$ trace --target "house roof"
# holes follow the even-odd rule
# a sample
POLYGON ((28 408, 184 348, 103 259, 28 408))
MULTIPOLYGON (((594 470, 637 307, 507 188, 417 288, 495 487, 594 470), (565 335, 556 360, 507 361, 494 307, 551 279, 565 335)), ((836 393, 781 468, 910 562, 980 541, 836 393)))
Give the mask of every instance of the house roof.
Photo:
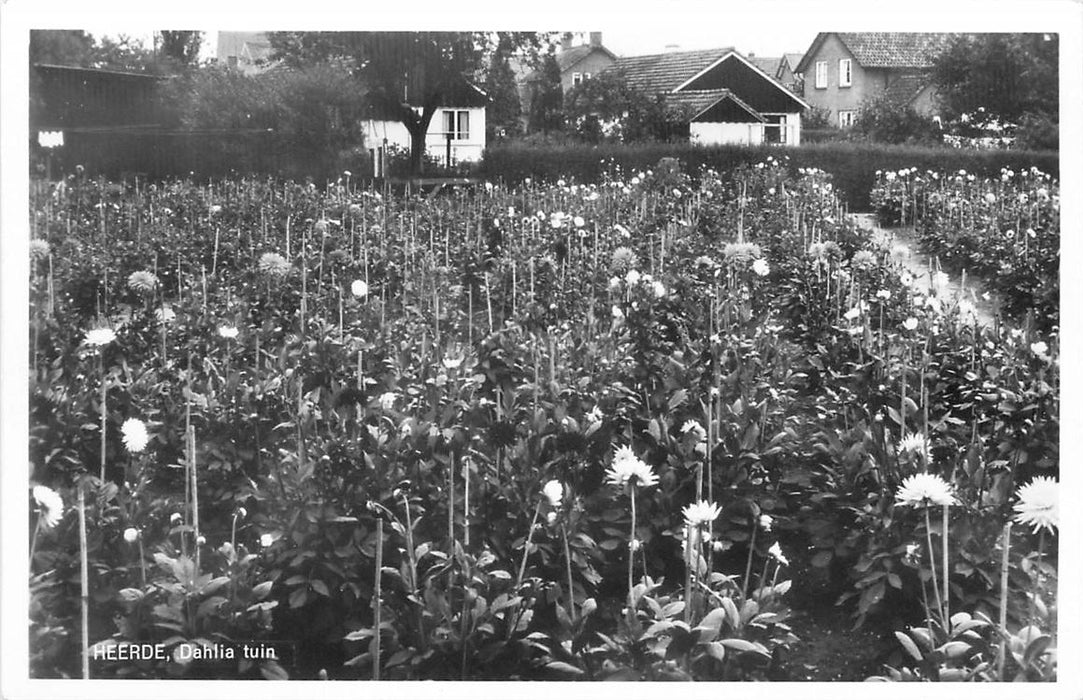
POLYGON ((791 69, 792 70, 796 71, 796 68, 799 64, 804 54, 798 53, 784 53, 783 57, 788 63, 791 69))
POLYGON ((907 104, 915 98, 930 83, 931 79, 927 73, 915 72, 901 74, 896 77, 886 87, 883 94, 890 102, 898 104, 907 104))
POLYGON ((706 69, 733 50, 732 47, 706 50, 673 52, 651 55, 622 57, 617 59, 613 68, 622 72, 629 86, 635 89, 653 93, 671 92, 690 79, 706 69))
POLYGON ((749 56, 748 60, 759 68, 764 72, 773 77, 777 77, 783 60, 781 57, 769 57, 749 56))
MULTIPOLYGON (((581 45, 562 50, 555 55, 560 72, 564 73, 595 52, 600 52, 612 59, 617 60, 616 55, 603 46, 581 45)), ((542 69, 536 69, 529 72, 523 80, 527 82, 532 82, 541 78, 542 69)))
POLYGON ((948 44, 955 35, 947 33, 890 32, 859 32, 855 33, 833 32, 820 32, 799 64, 797 70, 803 72, 828 36, 834 34, 852 54, 859 65, 868 68, 930 68, 935 58, 948 44))
POLYGON ((690 121, 695 121, 721 103, 729 101, 754 121, 761 122, 767 121, 760 113, 727 89, 714 89, 712 90, 689 90, 666 94, 665 99, 667 106, 679 106, 686 107, 690 113, 690 121))

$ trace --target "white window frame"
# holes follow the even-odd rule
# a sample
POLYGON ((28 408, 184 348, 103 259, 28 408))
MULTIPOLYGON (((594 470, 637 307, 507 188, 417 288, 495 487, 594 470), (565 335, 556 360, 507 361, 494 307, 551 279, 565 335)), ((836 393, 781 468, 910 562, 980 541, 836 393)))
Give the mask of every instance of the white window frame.
POLYGON ((839 123, 839 127, 844 129, 846 128, 850 128, 854 125, 855 117, 855 112, 852 110, 840 110, 838 113, 839 123))
POLYGON ((579 72, 573 72, 572 77, 572 81, 573 87, 581 84, 584 80, 584 75, 579 72))
POLYGON ((470 122, 469 110, 448 110, 443 110, 443 135, 446 139, 450 134, 451 140, 456 141, 464 141, 469 140, 470 122))
POLYGON ((839 87, 852 87, 852 59, 839 59, 839 63, 838 67, 839 73, 839 87))
POLYGON ((815 64, 815 81, 814 86, 818 89, 824 89, 827 87, 828 79, 828 65, 827 61, 817 61, 815 64))

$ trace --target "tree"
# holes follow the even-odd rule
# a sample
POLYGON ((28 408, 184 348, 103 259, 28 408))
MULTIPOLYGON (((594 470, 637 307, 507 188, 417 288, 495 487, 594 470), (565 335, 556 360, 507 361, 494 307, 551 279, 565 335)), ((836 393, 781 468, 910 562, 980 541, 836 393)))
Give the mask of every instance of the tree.
POLYGON ((163 56, 182 69, 192 66, 197 62, 202 40, 202 32, 187 30, 163 30, 158 32, 163 56))
POLYGON ((608 137, 626 142, 645 141, 664 141, 676 138, 686 141, 688 137, 688 125, 691 115, 686 108, 667 103, 664 96, 645 92, 629 86, 624 75, 615 70, 607 70, 573 87, 564 98, 564 114, 567 124, 588 141, 597 141, 608 137))
MULTIPOLYGON (((468 81, 479 72, 484 57, 500 37, 496 33, 482 32, 271 32, 270 37, 274 58, 296 66, 340 59, 346 63, 355 77, 363 83, 372 106, 381 113, 402 123, 411 136, 411 171, 417 173, 421 171, 427 131, 437 108, 455 96, 469 90, 468 81)), ((524 33, 507 34, 512 44, 535 35, 524 33)))
POLYGON ((979 34, 957 36, 934 62, 933 79, 940 92, 941 104, 948 118, 953 119, 965 113, 972 113, 980 107, 1004 120, 1018 123, 1026 113, 1046 115, 1056 120, 1058 105, 1058 66, 1059 42, 1056 34, 979 34))
POLYGON ((499 133, 507 136, 519 133, 520 129, 521 106, 514 73, 510 64, 513 47, 510 37, 501 36, 491 56, 486 76, 485 88, 490 100, 486 122, 489 139, 499 133))
POLYGON ((548 132, 552 130, 559 130, 562 124, 563 100, 563 91, 561 83, 560 69, 555 56, 555 52, 551 46, 542 62, 539 79, 532 84, 532 95, 530 104, 529 127, 531 131, 537 131, 548 132))

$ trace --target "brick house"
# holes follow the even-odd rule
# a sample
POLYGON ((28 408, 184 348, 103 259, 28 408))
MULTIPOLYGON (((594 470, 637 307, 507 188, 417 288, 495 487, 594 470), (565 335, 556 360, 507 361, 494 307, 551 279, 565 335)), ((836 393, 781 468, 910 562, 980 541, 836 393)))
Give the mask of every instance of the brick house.
POLYGON ((796 72, 796 68, 803 54, 786 53, 779 57, 761 57, 750 53, 747 57, 752 63, 796 94, 800 95, 799 84, 799 78, 796 72))
POLYGON ((801 116, 808 105, 774 77, 732 48, 694 51, 675 51, 659 54, 619 58, 609 70, 619 71, 630 87, 646 94, 663 95, 667 104, 683 110, 689 119, 689 138, 691 142, 706 145, 729 143, 744 144, 773 143, 799 145, 801 141, 801 116))
POLYGON ((818 34, 794 71, 804 78, 804 98, 812 107, 825 110, 830 123, 843 128, 851 126, 864 102, 884 95, 901 106, 908 106, 925 115, 933 115, 937 108, 936 93, 930 77, 934 59, 949 43, 953 35, 942 33, 859 32, 852 33, 823 32, 818 34))

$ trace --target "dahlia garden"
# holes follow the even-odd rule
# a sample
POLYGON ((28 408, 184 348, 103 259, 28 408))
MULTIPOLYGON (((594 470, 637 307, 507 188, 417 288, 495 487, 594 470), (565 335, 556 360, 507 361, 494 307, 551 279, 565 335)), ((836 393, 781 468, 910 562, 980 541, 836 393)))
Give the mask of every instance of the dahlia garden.
POLYGON ((431 195, 360 186, 349 172, 323 186, 258 178, 115 183, 79 175, 31 185, 29 372, 30 669, 32 677, 391 680, 795 680, 793 654, 803 642, 795 623, 812 608, 829 609, 883 642, 875 668, 847 680, 1040 681, 1056 679, 1059 443, 1059 183, 1036 170, 990 179, 959 173, 884 173, 873 194, 883 221, 916 228, 935 283, 921 287, 895 248, 855 224, 824 173, 773 159, 734 171, 686 173, 666 159, 649 172, 611 171, 601 182, 486 183, 431 195), (950 294, 939 282, 947 273, 989 280, 991 301, 950 294), (996 322, 981 323, 973 309, 992 303, 996 322))

